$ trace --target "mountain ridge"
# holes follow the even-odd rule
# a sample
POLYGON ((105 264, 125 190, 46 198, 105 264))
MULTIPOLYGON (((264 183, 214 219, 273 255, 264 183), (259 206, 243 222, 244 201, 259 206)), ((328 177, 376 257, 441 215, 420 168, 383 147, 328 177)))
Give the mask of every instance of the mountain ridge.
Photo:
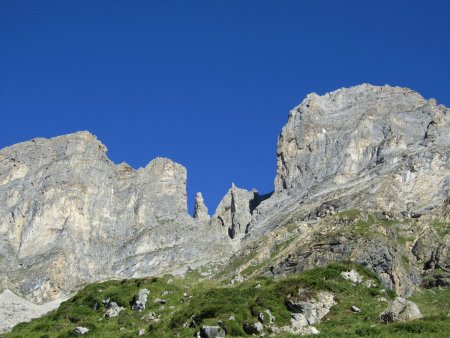
MULTIPOLYGON (((37 303, 43 303, 63 297, 78 289, 82 284, 112 278, 132 278, 184 271, 209 264, 220 264, 253 248, 261 265, 266 240, 293 223, 303 235, 293 241, 297 247, 286 246, 283 257, 259 272, 282 274, 292 270, 288 266, 297 266, 296 271, 342 259, 362 262, 379 275, 387 288, 395 288, 400 294, 409 295, 422 280, 420 266, 431 260, 433 267, 450 271, 448 252, 449 234, 440 237, 427 224, 450 222, 450 110, 407 88, 363 84, 355 87, 339 89, 321 96, 313 93, 291 111, 279 137, 277 149, 277 172, 274 182, 274 193, 265 195, 231 186, 211 217, 200 193, 196 198, 195 218, 188 214, 186 188, 187 171, 183 166, 165 158, 155 158, 144 167, 134 169, 126 163, 114 164, 106 155, 107 148, 91 133, 84 131, 48 139, 38 138, 0 149, 0 271, 0 289, 9 289, 37 303), (342 228, 340 254, 314 253, 309 260, 302 255, 319 241, 318 228, 323 230, 322 237, 335 242, 334 228, 342 228), (363 258, 349 254, 365 240, 363 234, 344 228, 348 221, 363 225, 370 232, 377 227, 379 233, 369 245, 373 250, 373 257, 363 258), (397 219, 404 229, 397 230, 415 237, 410 250, 389 239, 382 233, 393 234, 384 219, 397 219), (350 210, 362 210, 363 214, 346 220, 326 218, 350 210), (410 257, 413 272, 400 268, 402 255, 410 257), (376 265, 386 252, 391 256, 389 264, 376 265), (417 225, 408 220, 422 219, 417 225)), ((336 248, 327 243, 330 252, 336 248)))

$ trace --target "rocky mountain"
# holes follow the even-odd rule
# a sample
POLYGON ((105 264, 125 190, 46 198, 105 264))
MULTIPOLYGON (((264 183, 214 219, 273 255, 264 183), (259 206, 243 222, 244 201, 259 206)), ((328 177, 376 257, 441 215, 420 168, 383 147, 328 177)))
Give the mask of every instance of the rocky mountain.
POLYGON ((2 289, 9 288, 33 301, 42 303, 58 298, 76 289, 85 282, 110 278, 134 277, 185 270, 188 264, 194 266, 226 256, 229 251, 229 237, 220 229, 211 228, 205 218, 193 219, 187 212, 186 187, 186 171, 184 167, 167 159, 159 158, 152 160, 146 167, 135 170, 124 163, 116 165, 106 157, 106 147, 87 131, 49 139, 37 139, 0 150, 0 264, 0 285, 2 289))
POLYGON ((401 296, 410 296, 418 286, 449 285, 450 275, 449 247, 450 199, 450 110, 431 99, 427 100, 414 91, 404 88, 363 84, 352 88, 345 88, 323 95, 311 94, 290 112, 288 122, 280 134, 277 150, 277 169, 274 192, 266 195, 232 186, 211 217, 200 193, 196 195, 194 218, 187 213, 185 168, 167 159, 158 158, 136 171, 125 163, 115 165, 106 157, 106 147, 87 131, 49 139, 36 139, 0 150, 0 289, 9 289, 39 303, 57 299, 78 289, 85 283, 113 278, 127 278, 181 272, 198 267, 227 262, 230 257, 240 263, 230 268, 215 270, 216 276, 260 274, 270 276, 296 273, 336 261, 352 261, 363 265, 377 274, 386 288, 395 289, 401 296))

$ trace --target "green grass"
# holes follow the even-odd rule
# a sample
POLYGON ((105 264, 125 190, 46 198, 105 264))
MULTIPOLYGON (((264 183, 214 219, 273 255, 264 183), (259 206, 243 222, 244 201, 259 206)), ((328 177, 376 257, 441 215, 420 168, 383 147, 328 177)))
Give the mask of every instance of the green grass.
POLYGON ((222 268, 220 272, 220 276, 225 276, 233 273, 241 266, 249 262, 254 258, 255 258, 257 254, 256 251, 251 251, 251 252, 238 258, 233 260, 222 268))
MULTIPOLYGON (((244 337, 243 324, 247 322, 255 322, 258 313, 268 309, 276 317, 275 324, 279 327, 290 324, 290 313, 284 304, 287 299, 294 297, 298 300, 304 300, 315 296, 319 290, 327 290, 333 293, 338 304, 332 307, 331 311, 317 327, 321 332, 321 337, 440 337, 445 332, 450 332, 449 310, 450 294, 449 290, 426 290, 414 296, 413 300, 418 304, 426 319, 408 323, 383 325, 379 322, 378 315, 388 304, 377 299, 381 295, 392 300, 394 292, 383 293, 379 281, 375 275, 362 267, 351 263, 336 263, 325 267, 306 271, 298 275, 276 279, 272 278, 252 278, 240 284, 231 286, 218 281, 200 280, 195 272, 187 274, 186 278, 165 277, 111 281, 92 284, 79 291, 73 298, 63 303, 59 309, 31 322, 17 325, 7 337, 71 337, 73 329, 77 326, 84 326, 92 330, 85 336, 98 337, 135 337, 140 329, 145 329, 147 337, 193 337, 201 324, 216 325, 221 320, 226 330, 227 336, 244 337), (341 272, 354 268, 367 279, 373 279, 377 282, 377 287, 367 288, 362 285, 354 285, 340 276, 341 272), (126 308, 116 318, 103 318, 104 306, 97 310, 93 309, 95 304, 101 304, 102 300, 109 297, 126 308), (150 292, 146 309, 142 312, 135 312, 130 309, 130 302, 141 288, 147 288, 150 292), (155 312, 162 321, 158 323, 143 321, 142 317, 151 312, 155 312), (152 302, 156 298, 165 298, 168 304, 163 305, 152 302), (361 313, 354 313, 349 309, 353 304, 362 309, 361 313), (168 294, 161 297, 162 291, 172 291, 168 294), (229 320, 230 316, 234 316, 236 320, 229 320)), ((285 334, 279 337, 293 337, 285 334)))
POLYGON ((450 223, 436 222, 434 223, 431 224, 431 225, 441 237, 443 237, 450 234, 450 223))

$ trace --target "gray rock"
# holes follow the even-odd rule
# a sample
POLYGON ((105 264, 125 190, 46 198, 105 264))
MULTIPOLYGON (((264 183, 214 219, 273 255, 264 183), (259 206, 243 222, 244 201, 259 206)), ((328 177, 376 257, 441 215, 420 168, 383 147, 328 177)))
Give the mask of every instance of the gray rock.
POLYGON ((139 336, 141 336, 145 335, 145 329, 140 329, 138 333, 139 336))
POLYGON ((88 328, 79 326, 80 327, 77 327, 72 331, 76 334, 84 335, 84 334, 89 332, 90 330, 88 328))
MULTIPOLYGON (((286 305, 289 310, 295 313, 302 314, 304 317, 308 325, 314 324, 320 322, 323 317, 328 314, 331 308, 335 303, 333 294, 326 291, 322 291, 317 294, 317 299, 311 299, 307 301, 295 301, 291 299, 287 299, 286 305)), ((296 317, 295 320, 300 321, 303 319, 299 317, 296 317)))
POLYGON ((351 311, 357 313, 361 312, 361 309, 358 307, 354 305, 352 306, 351 307, 351 311))
POLYGON ((208 213, 208 210, 204 202, 203 196, 199 191, 196 195, 195 199, 194 214, 194 218, 202 221, 209 220, 210 217, 208 213))
POLYGON ((247 227, 251 220, 252 216, 251 203, 257 196, 257 191, 248 191, 244 189, 241 189, 232 184, 232 186, 219 204, 213 217, 213 223, 221 225, 222 227, 226 229, 230 238, 241 238, 245 235, 247 227))
POLYGON ((362 283, 363 279, 363 278, 358 272, 354 270, 349 270, 351 271, 341 272, 341 276, 345 279, 349 280, 355 283, 362 283))
POLYGON ((79 132, 50 139, 38 139, 14 145, 0 150, 0 233, 5 234, 0 242, 0 254, 4 259, 0 260, 0 290, 8 287, 35 302, 43 303, 70 293, 83 283, 115 278, 128 278, 182 271, 187 265, 197 266, 207 262, 222 259, 233 252, 234 248, 228 243, 230 239, 222 228, 210 226, 208 222, 195 221, 187 212, 186 184, 186 168, 168 159, 156 158, 144 168, 134 169, 124 163, 116 165, 106 157, 106 147, 88 132, 79 132))
POLYGON ((133 303, 132 309, 135 311, 141 311, 145 309, 145 307, 147 300, 147 296, 149 293, 150 292, 146 289, 142 289, 139 291, 138 298, 135 303, 134 305, 133 303))
POLYGON ((124 308, 119 306, 116 302, 108 302, 106 306, 107 306, 107 308, 104 313, 104 317, 108 317, 109 318, 113 317, 117 317, 124 308))
POLYGON ((251 324, 249 323, 244 323, 243 327, 244 331, 248 334, 260 334, 262 333, 264 328, 262 324, 260 322, 256 322, 251 324))
POLYGON ((218 326, 205 326, 205 325, 201 327, 200 332, 200 337, 203 338, 220 338, 225 337, 225 332, 222 327, 218 326))
POLYGON ((404 322, 419 319, 423 317, 419 309, 416 304, 401 297, 397 297, 394 301, 392 301, 386 309, 379 315, 380 319, 383 323, 400 322, 404 322))
POLYGON ((331 201, 335 211, 353 208, 384 211, 389 213, 410 215, 416 217, 444 207, 448 196, 450 168, 449 161, 450 156, 449 143, 450 115, 448 109, 424 98, 410 89, 385 86, 381 87, 365 84, 350 88, 345 88, 323 95, 311 94, 297 107, 292 110, 279 138, 277 152, 277 174, 275 180, 275 192, 268 200, 263 202, 254 213, 250 227, 255 237, 270 230, 283 220, 296 214, 317 214, 320 205, 331 201))

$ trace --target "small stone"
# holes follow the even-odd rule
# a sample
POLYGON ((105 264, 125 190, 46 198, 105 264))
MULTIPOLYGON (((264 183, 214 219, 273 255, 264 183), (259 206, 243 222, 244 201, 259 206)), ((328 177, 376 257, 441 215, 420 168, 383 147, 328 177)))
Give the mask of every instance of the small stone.
POLYGON ((83 327, 79 326, 81 327, 76 327, 73 331, 74 333, 83 335, 91 330, 87 329, 89 328, 83 327))
POLYGON ((356 306, 352 305, 354 306, 351 306, 351 310, 356 313, 362 312, 361 311, 361 309, 356 306))
POLYGON ((363 277, 356 271, 352 269, 352 270, 344 272, 341 272, 341 276, 345 279, 349 280, 355 283, 360 283, 363 281, 363 277))
POLYGON ((373 280, 369 279, 367 280, 362 283, 365 287, 370 288, 375 287, 376 285, 376 284, 373 280))
POLYGON ((145 329, 140 329, 138 334, 139 336, 143 336, 145 333, 145 329))

